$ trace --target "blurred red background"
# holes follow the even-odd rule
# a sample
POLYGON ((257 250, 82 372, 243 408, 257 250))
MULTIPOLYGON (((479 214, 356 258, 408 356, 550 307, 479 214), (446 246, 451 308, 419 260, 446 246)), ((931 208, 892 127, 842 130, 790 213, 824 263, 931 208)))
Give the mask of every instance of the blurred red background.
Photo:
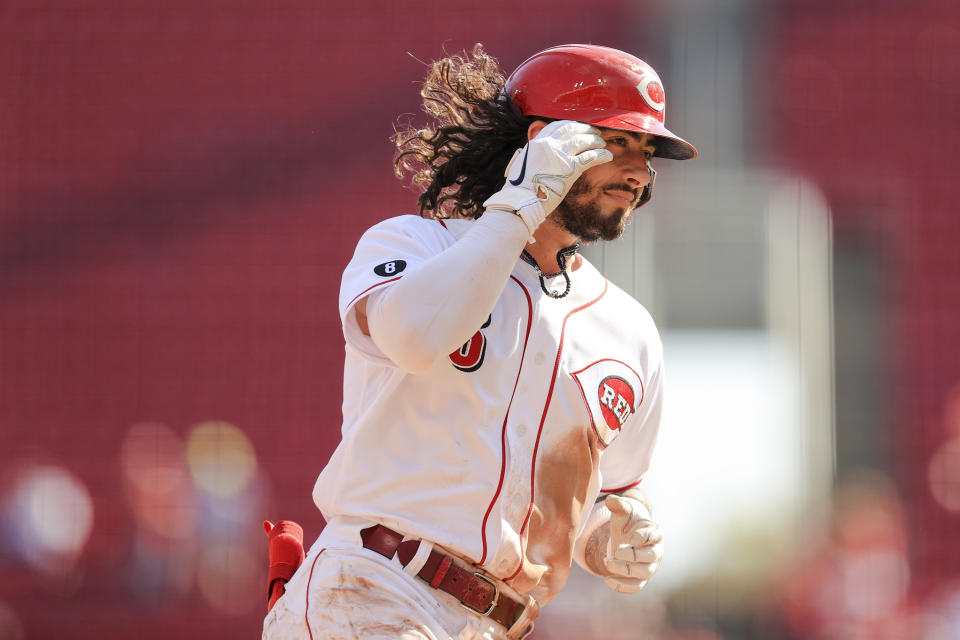
MULTIPOLYGON (((589 41, 634 51, 660 69, 676 51, 657 30, 658 8, 617 1, 493 3, 460 8, 437 2, 372 2, 356 8, 321 3, 200 0, 178 8, 156 0, 116 3, 62 0, 0 1, 0 477, 7 500, 0 557, 0 625, 29 638, 127 636, 146 638, 257 636, 262 618, 266 570, 261 519, 296 518, 313 537, 323 524, 309 497, 313 481, 339 439, 343 340, 335 307, 340 275, 362 230, 385 216, 414 212, 415 194, 392 176, 390 135, 398 118, 419 119, 418 87, 428 60, 483 42, 508 70, 534 51, 561 42, 589 41), (23 540, 44 523, 70 530, 64 537, 36 544, 23 540), (61 496, 68 508, 49 498, 39 516, 26 513, 38 495, 61 496)), ((889 319, 890 374, 884 392, 893 429, 877 432, 905 507, 915 597, 920 600, 960 574, 956 515, 931 496, 927 464, 944 442, 960 435, 960 409, 949 414, 951 392, 960 380, 960 225, 955 194, 960 90, 960 6, 947 1, 814 3, 790 0, 757 7, 755 27, 767 34, 753 63, 760 72, 745 98, 758 118, 749 139, 752 162, 789 168, 818 182, 832 207, 836 243, 868 247, 884 269, 884 312, 889 319)))

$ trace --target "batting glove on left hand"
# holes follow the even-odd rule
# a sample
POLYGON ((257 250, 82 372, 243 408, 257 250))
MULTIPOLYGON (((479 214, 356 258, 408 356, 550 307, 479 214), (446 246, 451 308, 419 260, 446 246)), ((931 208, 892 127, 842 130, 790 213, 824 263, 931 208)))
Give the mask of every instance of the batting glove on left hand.
POLYGON ((523 147, 516 151, 505 171, 506 182, 501 190, 495 193, 483 203, 486 209, 494 208, 515 212, 523 221, 531 235, 547 216, 563 199, 573 184, 585 170, 593 166, 613 160, 613 154, 607 149, 598 129, 582 122, 566 121, 555 121, 548 124, 531 140, 523 147))
POLYGON ((604 564, 608 571, 614 575, 606 577, 604 581, 607 586, 620 593, 632 593, 642 589, 658 567, 662 556, 662 531, 659 525, 650 520, 650 514, 645 505, 638 500, 618 495, 609 495, 605 500, 605 504, 611 513, 610 526, 610 535, 604 564))

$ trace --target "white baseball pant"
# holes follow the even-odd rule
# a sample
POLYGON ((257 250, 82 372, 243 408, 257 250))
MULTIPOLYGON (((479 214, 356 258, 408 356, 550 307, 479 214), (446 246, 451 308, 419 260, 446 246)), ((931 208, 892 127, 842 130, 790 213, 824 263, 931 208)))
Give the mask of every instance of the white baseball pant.
POLYGON ((499 624, 470 612, 451 595, 431 587, 421 579, 405 572, 396 558, 390 560, 363 548, 339 533, 336 523, 330 523, 309 552, 299 569, 287 584, 285 592, 265 618, 262 640, 506 640, 506 632, 499 624))

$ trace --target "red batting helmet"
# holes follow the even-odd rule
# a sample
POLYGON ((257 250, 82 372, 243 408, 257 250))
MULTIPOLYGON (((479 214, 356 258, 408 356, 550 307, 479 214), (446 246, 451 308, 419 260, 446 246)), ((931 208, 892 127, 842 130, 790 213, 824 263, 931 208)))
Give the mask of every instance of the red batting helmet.
POLYGON ((602 127, 651 134, 658 138, 655 156, 683 160, 695 158, 698 152, 692 145, 664 127, 665 95, 662 84, 654 69, 640 59, 619 50, 595 45, 570 44, 549 48, 534 55, 519 65, 506 81, 505 91, 524 115, 578 121, 602 127))

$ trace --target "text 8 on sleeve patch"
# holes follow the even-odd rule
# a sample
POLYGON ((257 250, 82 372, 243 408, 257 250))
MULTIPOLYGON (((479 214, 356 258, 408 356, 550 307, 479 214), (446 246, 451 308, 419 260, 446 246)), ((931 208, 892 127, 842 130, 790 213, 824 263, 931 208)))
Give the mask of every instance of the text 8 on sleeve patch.
POLYGON ((404 260, 398 260, 394 260, 380 264, 374 267, 374 273, 379 276, 384 277, 389 277, 397 274, 401 272, 406 268, 407 264, 404 260))

